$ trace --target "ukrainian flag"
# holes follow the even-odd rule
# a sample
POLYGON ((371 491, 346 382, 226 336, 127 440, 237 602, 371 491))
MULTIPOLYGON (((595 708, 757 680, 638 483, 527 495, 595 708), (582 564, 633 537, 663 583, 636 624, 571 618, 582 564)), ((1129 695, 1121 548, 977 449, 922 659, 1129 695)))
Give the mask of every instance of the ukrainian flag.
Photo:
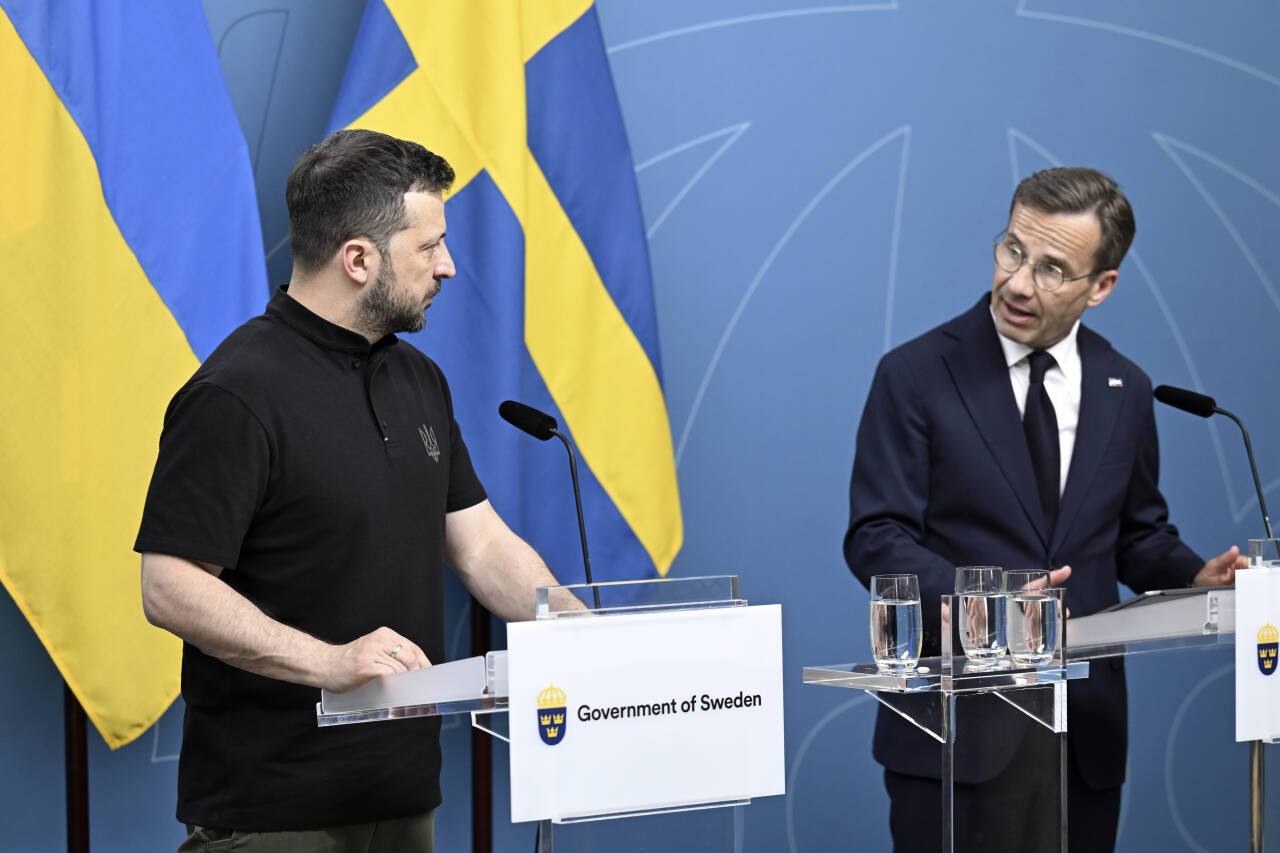
POLYGON ((109 746, 120 747, 148 729, 179 693, 180 642, 146 623, 141 608, 138 558, 132 551, 167 400, 227 332, 260 309, 267 294, 259 222, 247 152, 217 60, 203 11, 197 0, 107 4, 86 0, 0 0, 0 97, 7 114, 0 164, 0 253, 9 260, 7 306, 0 313, 0 336, 5 343, 0 447, 0 577, 109 746))
POLYGON ((594 8, 588 0, 369 0, 330 126, 367 128, 418 141, 448 159, 459 175, 446 209, 450 248, 459 272, 430 310, 426 330, 413 340, 443 366, 455 391, 455 407, 480 475, 498 511, 541 552, 564 583, 580 580, 576 520, 564 454, 518 434, 496 417, 497 404, 510 397, 550 412, 571 432, 586 464, 582 487, 596 580, 633 579, 665 575, 682 542, 682 524, 669 424, 662 390, 651 280, 633 166, 594 8))

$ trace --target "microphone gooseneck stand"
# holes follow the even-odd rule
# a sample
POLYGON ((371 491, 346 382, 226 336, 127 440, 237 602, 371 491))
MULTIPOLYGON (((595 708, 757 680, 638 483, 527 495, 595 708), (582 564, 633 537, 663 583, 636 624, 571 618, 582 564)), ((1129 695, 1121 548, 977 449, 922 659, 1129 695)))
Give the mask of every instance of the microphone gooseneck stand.
MULTIPOLYGON (((1154 391, 1154 396, 1160 402, 1201 417, 1208 418, 1215 414, 1221 414, 1233 420, 1241 430, 1248 458, 1267 537, 1270 541, 1274 538, 1248 431, 1243 423, 1236 415, 1217 406, 1214 398, 1184 389, 1161 384, 1154 391)), ((1259 740, 1249 741, 1250 783, 1250 853, 1264 853, 1265 783, 1265 755, 1263 742, 1259 740)))
POLYGON ((576 460, 576 456, 568 439, 559 431, 556 419, 537 409, 515 401, 507 400, 499 405, 499 415, 509 423, 524 432, 542 441, 547 441, 553 436, 560 438, 564 445, 568 454, 583 555, 585 577, 587 585, 591 586, 596 610, 602 609, 598 589, 594 584, 591 572, 576 460))

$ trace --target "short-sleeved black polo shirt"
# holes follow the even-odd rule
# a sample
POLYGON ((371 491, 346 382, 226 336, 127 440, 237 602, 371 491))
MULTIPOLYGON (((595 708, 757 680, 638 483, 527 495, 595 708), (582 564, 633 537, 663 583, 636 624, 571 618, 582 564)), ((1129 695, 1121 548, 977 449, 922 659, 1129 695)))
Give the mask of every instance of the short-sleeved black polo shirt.
MULTIPOLYGON (((339 645, 386 624, 421 646, 432 661, 443 661, 443 553, 445 513, 475 505, 485 498, 455 420, 448 386, 440 369, 416 348, 389 335, 375 344, 308 311, 281 288, 263 313, 232 333, 177 393, 166 412, 159 453, 135 550, 175 555, 226 567, 220 577, 274 619, 339 645)), ((181 686, 186 703, 177 817, 184 823, 258 831, 301 829, 374 821, 423 812, 440 803, 438 721, 428 719, 318 728, 314 717, 319 690, 270 679, 229 666, 185 643, 181 686)))

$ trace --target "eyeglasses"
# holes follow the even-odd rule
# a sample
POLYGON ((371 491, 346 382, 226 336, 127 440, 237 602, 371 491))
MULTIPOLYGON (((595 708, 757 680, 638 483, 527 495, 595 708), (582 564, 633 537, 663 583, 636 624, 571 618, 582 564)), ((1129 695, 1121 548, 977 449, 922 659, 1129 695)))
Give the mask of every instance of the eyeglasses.
MULTIPOLYGON (((1035 284, 1045 291, 1054 292, 1060 290, 1065 283, 1091 277, 1104 270, 1097 270, 1078 276, 1068 277, 1059 266, 1041 261, 1034 264, 1032 268, 1032 274, 1035 284)), ((1007 231, 1003 230, 993 239, 995 261, 1002 270, 1009 273, 1016 273, 1023 265, 1027 259, 1022 248, 1014 243, 1006 242, 1007 231)))

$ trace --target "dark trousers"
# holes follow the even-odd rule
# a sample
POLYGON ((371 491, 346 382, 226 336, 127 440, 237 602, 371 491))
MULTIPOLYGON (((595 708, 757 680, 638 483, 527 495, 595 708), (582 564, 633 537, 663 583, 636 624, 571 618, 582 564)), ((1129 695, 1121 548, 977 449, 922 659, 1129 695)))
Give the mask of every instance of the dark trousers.
MULTIPOLYGON (((1038 747, 1019 751, 1019 758, 994 779, 980 784, 955 784, 953 791, 953 840, 956 853, 1034 853, 1057 851, 1057 790, 1053 784, 1057 758, 1047 737, 1038 747)), ((935 853, 942 850, 941 781, 885 771, 885 785, 891 799, 890 824, 895 853, 935 853)), ((1121 802, 1121 787, 1099 791, 1084 786, 1072 757, 1068 759, 1067 783, 1068 797, 1068 836, 1070 853, 1107 853, 1114 850, 1121 802)))
POLYGON ((432 853, 434 844, 435 809, 425 814, 398 819, 304 831, 266 832, 245 832, 188 825, 189 837, 178 849, 178 853, 221 853, 225 851, 237 853, 432 853))

